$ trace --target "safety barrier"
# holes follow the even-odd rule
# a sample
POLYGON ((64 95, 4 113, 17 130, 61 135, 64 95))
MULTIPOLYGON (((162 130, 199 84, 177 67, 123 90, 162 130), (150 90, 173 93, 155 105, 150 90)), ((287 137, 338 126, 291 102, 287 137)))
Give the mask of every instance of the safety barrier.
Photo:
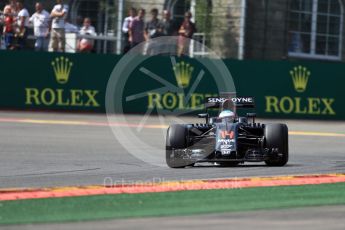
MULTIPOLYGON (((0 109, 16 109, 105 112, 105 97, 107 84, 113 70, 122 56, 110 55, 80 54, 17 52, 11 52, 1 51, 0 56, 1 69, 0 102, 0 109)), ((224 60, 233 77, 238 95, 256 97, 256 109, 259 117, 283 118, 322 119, 345 120, 345 93, 343 89, 345 81, 345 63, 301 61, 252 61, 224 60)), ((157 110, 190 112, 203 109, 203 103, 206 97, 216 95, 218 91, 217 86, 220 77, 210 70, 197 59, 176 59, 174 63, 170 57, 152 57, 143 59, 143 63, 132 63, 128 66, 130 73, 126 78, 126 83, 120 95, 116 95, 122 102, 122 108, 124 112, 133 113, 144 113, 150 110, 155 113, 157 110), (181 89, 178 93, 166 88, 162 92, 162 86, 167 82, 181 89), (191 92, 189 100, 185 102, 187 92, 191 92), (200 72, 204 73, 202 80, 198 79, 200 72), (196 88, 194 83, 200 80, 196 88), (165 81, 157 81, 157 77, 165 81)))

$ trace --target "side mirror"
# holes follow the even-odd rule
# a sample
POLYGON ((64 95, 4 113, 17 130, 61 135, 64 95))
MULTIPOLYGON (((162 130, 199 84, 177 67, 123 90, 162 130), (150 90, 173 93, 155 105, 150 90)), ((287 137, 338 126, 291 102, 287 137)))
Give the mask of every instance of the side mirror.
POLYGON ((201 113, 203 114, 198 114, 198 118, 204 118, 206 120, 206 124, 209 124, 209 114, 207 113, 201 113))
POLYGON ((255 123, 256 113, 247 113, 246 116, 247 114, 247 118, 252 118, 253 123, 255 123))

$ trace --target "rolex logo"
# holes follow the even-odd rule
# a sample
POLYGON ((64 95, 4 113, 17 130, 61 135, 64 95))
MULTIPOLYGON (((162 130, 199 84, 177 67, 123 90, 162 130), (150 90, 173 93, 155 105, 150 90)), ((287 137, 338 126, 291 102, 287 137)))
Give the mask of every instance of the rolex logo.
POLYGON ((64 84, 68 82, 70 74, 73 64, 69 59, 61 56, 60 58, 56 58, 51 64, 52 64, 57 82, 61 84, 64 84))
POLYGON ((293 70, 290 71, 290 74, 292 78, 295 90, 300 93, 304 92, 306 89, 311 72, 305 67, 301 66, 296 66, 298 67, 294 67, 293 70))
POLYGON ((189 84, 192 77, 192 73, 194 69, 191 65, 182 61, 182 62, 175 64, 173 68, 177 82, 179 87, 184 88, 188 87, 189 84))

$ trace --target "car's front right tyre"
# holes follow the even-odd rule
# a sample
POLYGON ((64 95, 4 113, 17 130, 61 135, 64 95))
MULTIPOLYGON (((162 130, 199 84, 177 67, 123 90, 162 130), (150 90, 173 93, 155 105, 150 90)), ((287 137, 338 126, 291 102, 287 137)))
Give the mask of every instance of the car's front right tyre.
POLYGON ((194 164, 182 158, 176 157, 175 152, 175 151, 180 149, 184 149, 188 147, 188 143, 187 139, 188 131, 187 127, 184 125, 178 124, 174 124, 169 127, 167 131, 166 142, 166 161, 167 165, 171 168, 184 168, 184 167, 193 165, 194 164))

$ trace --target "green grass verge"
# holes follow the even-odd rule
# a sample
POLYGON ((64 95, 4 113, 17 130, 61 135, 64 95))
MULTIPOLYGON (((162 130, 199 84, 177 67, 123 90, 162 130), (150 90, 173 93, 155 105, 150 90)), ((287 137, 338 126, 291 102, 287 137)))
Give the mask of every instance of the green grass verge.
POLYGON ((78 197, 43 199, 8 201, 0 203, 0 224, 13 224, 47 222, 76 221, 115 218, 124 218, 157 216, 186 215, 206 213, 228 212, 232 212, 265 209, 273 209, 293 207, 329 205, 345 204, 345 183, 339 183, 335 184, 331 184, 296 186, 272 187, 217 190, 187 191, 160 193, 132 194, 108 195, 104 195, 84 197, 78 197))

